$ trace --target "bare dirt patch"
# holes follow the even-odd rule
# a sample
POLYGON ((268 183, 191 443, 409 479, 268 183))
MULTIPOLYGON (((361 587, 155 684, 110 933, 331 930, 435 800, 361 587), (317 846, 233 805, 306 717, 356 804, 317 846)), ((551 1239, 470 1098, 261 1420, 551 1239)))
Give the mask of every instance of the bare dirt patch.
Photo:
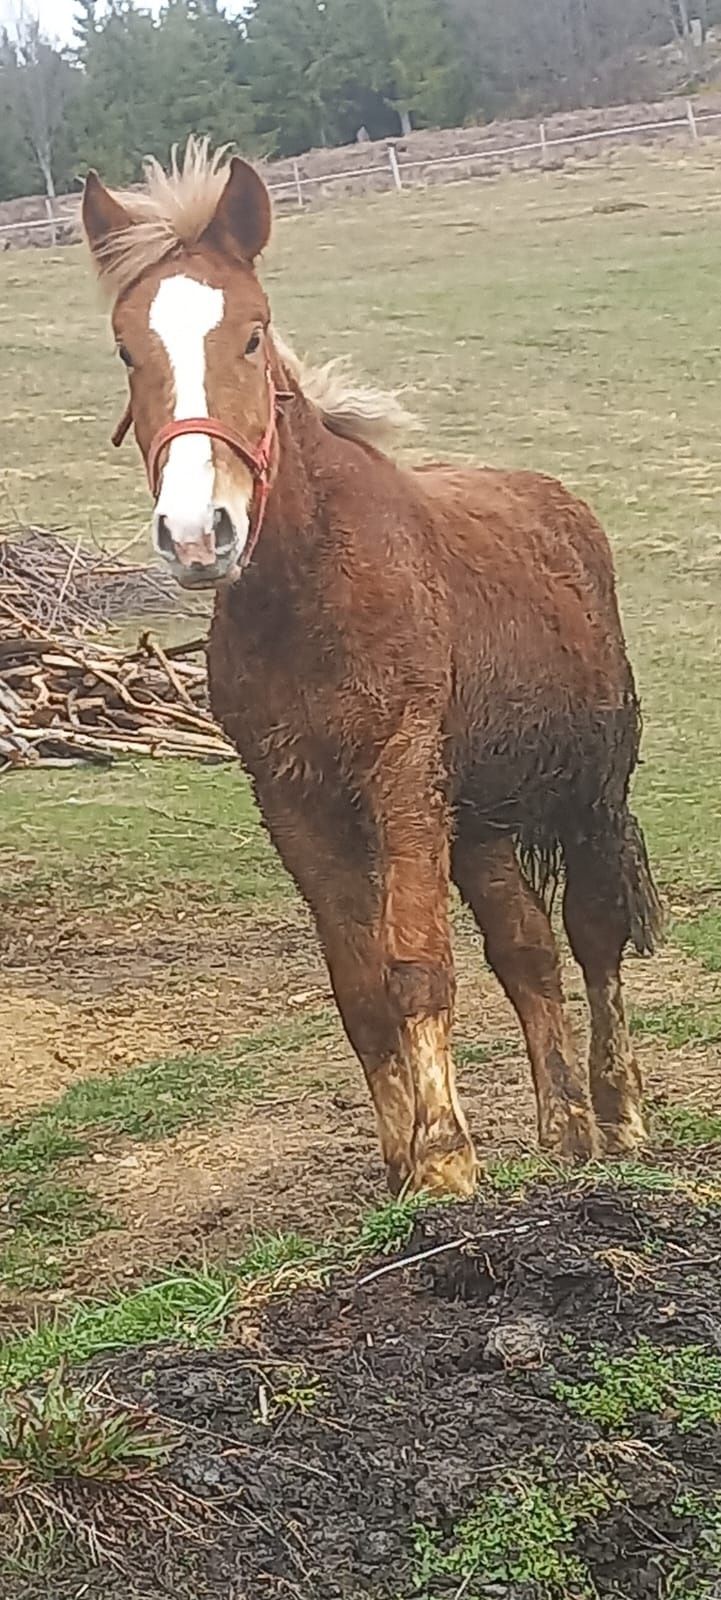
POLYGON ((124 1070, 157 1057, 208 1051, 310 1003, 318 1004, 329 994, 327 977, 321 966, 312 932, 301 913, 284 915, 284 921, 252 922, 227 910, 204 918, 168 918, 157 908, 145 919, 76 915, 60 928, 49 919, 36 927, 31 944, 18 941, 8 948, 4 963, 6 986, 0 998, 0 1037, 10 1042, 0 1085, 0 1117, 14 1118, 56 1097, 79 1077, 124 1070))

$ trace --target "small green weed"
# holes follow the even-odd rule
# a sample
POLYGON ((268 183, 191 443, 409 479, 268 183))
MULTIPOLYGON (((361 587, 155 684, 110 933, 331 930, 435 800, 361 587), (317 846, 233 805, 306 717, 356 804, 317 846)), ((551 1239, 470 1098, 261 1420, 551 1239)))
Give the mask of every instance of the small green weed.
POLYGON ((391 1200, 367 1213, 363 1220, 355 1242, 355 1247, 361 1256, 370 1254, 389 1253, 407 1243, 412 1233, 415 1219, 419 1211, 433 1203, 429 1196, 422 1193, 391 1200))
POLYGON ((609 1356, 600 1350, 595 1353, 591 1362, 597 1380, 580 1384, 556 1383, 554 1393, 574 1411, 611 1430, 625 1430, 635 1417, 642 1413, 662 1414, 672 1419, 681 1433, 690 1432, 705 1422, 718 1423, 721 1419, 721 1356, 708 1352, 703 1346, 688 1346, 673 1350, 659 1349, 646 1340, 640 1340, 635 1350, 622 1356, 609 1356))
POLYGON ((491 1189, 500 1194, 509 1195, 520 1195, 531 1185, 561 1181, 568 1182, 568 1172, 548 1158, 541 1156, 530 1155, 493 1162, 489 1167, 486 1174, 486 1182, 491 1189))
POLYGON ((423 1526, 416 1529, 414 1547, 415 1555, 414 1592, 428 1600, 434 1600, 437 1582, 451 1578, 467 1600, 480 1600, 488 1583, 532 1584, 535 1600, 592 1600, 596 1593, 588 1568, 573 1552, 572 1545, 579 1526, 603 1516, 622 1495, 620 1488, 609 1480, 586 1477, 571 1486, 545 1476, 538 1479, 520 1478, 482 1495, 471 1515, 455 1526, 450 1541, 423 1526))
POLYGON ((76 1387, 69 1384, 61 1367, 41 1395, 29 1393, 13 1395, 0 1403, 0 1497, 10 1498, 27 1489, 28 1484, 71 1479, 116 1480, 141 1475, 166 1462, 174 1444, 167 1430, 163 1433, 153 1419, 103 1399, 97 1387, 76 1387))
POLYGON ((696 1528, 693 1548, 674 1562, 666 1577, 665 1600, 718 1600, 718 1578, 721 1567, 721 1493, 706 1498, 694 1491, 679 1496, 671 1508, 676 1517, 695 1522, 696 1528))
POLYGON ((323 1397, 325 1391, 319 1377, 301 1366, 289 1364, 274 1368, 270 1374, 266 1374, 258 1390, 258 1403, 255 1414, 257 1420, 268 1427, 287 1413, 297 1413, 304 1417, 312 1413, 323 1397))
POLYGON ((637 1035, 663 1038, 669 1049, 678 1049, 689 1043, 713 1044, 721 1041, 721 1009, 712 1006, 704 1007, 680 1004, 670 1004, 651 1009, 632 1009, 630 1016, 630 1030, 637 1035))
POLYGON ((61 1281, 66 1263, 73 1246, 104 1228, 112 1227, 112 1221, 93 1205, 87 1193, 79 1188, 43 1183, 26 1182, 15 1186, 3 1196, 0 1226, 0 1281, 7 1289, 48 1288, 61 1281))

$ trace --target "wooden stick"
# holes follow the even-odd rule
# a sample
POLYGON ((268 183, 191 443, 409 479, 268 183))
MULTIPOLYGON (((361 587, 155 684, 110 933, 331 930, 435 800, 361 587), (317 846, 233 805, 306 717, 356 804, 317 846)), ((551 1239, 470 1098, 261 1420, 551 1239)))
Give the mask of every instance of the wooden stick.
POLYGON ((62 608, 63 603, 81 547, 82 536, 78 535, 74 550, 71 554, 67 569, 50 622, 51 629, 55 624, 62 608))
POLYGON ((172 664, 159 645, 148 634, 144 636, 147 650, 158 660, 178 695, 191 712, 195 713, 196 709, 187 691, 172 664))

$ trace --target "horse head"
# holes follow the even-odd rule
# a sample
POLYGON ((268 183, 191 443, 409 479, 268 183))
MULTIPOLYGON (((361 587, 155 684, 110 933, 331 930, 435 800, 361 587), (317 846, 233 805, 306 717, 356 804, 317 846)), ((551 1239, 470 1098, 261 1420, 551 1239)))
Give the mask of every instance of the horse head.
POLYGON ((83 198, 83 225, 97 270, 113 301, 113 325, 118 353, 127 368, 130 391, 128 410, 115 438, 118 443, 132 424, 145 463, 154 504, 153 537, 156 550, 184 588, 206 588, 237 575, 249 559, 259 535, 278 459, 276 420, 282 374, 269 330, 271 312, 254 267, 271 233, 271 204, 266 186, 252 167, 237 157, 209 156, 205 143, 190 141, 180 167, 175 157, 170 176, 150 162, 143 192, 116 195, 108 190, 94 171, 88 175, 83 198))

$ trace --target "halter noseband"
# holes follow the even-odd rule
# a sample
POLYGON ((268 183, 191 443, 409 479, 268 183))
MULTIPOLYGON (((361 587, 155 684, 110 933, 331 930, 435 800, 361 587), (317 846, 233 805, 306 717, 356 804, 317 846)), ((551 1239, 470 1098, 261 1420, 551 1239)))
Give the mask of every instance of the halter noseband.
MULTIPOLYGON (((181 418, 173 420, 161 427, 152 440, 147 459, 147 473, 153 499, 157 501, 162 476, 161 459, 163 453, 176 438, 193 435, 216 439, 229 446, 248 468, 254 480, 254 489, 248 540, 242 554, 241 566, 247 566, 256 547, 264 522, 271 485, 272 450, 283 405, 293 399, 292 393, 276 390, 269 366, 266 367, 266 379, 269 403, 269 421, 259 444, 254 448, 234 428, 213 417, 181 418)), ((132 408, 130 404, 111 439, 116 447, 122 444, 132 423, 132 408)))

